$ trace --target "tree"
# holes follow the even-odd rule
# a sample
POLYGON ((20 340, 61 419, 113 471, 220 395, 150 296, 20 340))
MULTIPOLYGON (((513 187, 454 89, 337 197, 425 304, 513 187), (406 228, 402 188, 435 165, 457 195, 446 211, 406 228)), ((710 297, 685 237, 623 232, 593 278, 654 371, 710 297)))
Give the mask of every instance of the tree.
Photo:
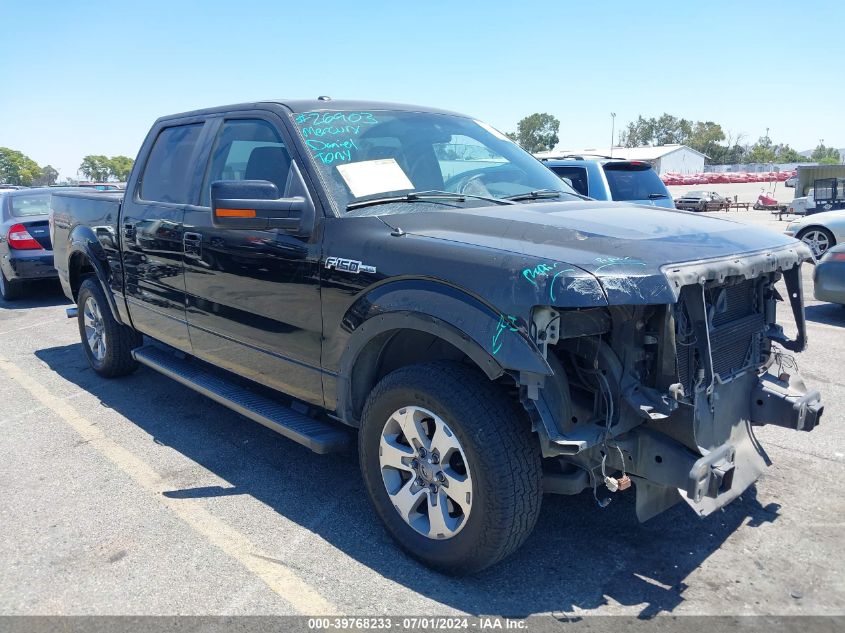
POLYGON ((522 148, 531 153, 535 153, 541 151, 550 150, 558 144, 559 140, 558 134, 560 123, 556 117, 547 113, 535 113, 524 118, 518 122, 516 135, 512 133, 507 135, 517 142, 522 148))
POLYGON ((836 164, 840 163, 841 159, 839 151, 835 148, 827 147, 821 142, 814 150, 811 155, 811 159, 822 164, 836 164))
POLYGON ((769 136, 766 135, 759 138, 757 142, 751 147, 746 160, 751 163, 771 163, 776 162, 777 152, 769 136))
POLYGON ((781 163, 798 163, 806 160, 807 159, 787 144, 778 145, 777 152, 777 157, 776 162, 781 163))
POLYGON ((89 155, 84 157, 78 170, 89 179, 96 182, 106 181, 111 173, 111 167, 109 159, 103 155, 89 155))
POLYGON ((121 155, 112 157, 109 160, 109 175, 118 181, 122 182, 127 181, 132 168, 134 163, 133 159, 121 155))
POLYGON ((620 131, 619 144, 624 147, 637 147, 651 144, 654 135, 655 119, 646 119, 639 115, 637 120, 628 124, 627 129, 620 131))
POLYGON ((59 173, 57 170, 50 165, 47 165, 41 169, 41 175, 31 184, 42 186, 49 186, 56 183, 59 173))
POLYGON ((36 162, 19 151, 4 147, 0 147, 0 182, 17 185, 28 186, 41 176, 41 169, 36 162))
POLYGON ((687 145, 712 159, 723 151, 726 147, 719 144, 727 138, 720 124, 709 121, 704 122, 698 121, 692 126, 692 130, 686 141, 687 145))

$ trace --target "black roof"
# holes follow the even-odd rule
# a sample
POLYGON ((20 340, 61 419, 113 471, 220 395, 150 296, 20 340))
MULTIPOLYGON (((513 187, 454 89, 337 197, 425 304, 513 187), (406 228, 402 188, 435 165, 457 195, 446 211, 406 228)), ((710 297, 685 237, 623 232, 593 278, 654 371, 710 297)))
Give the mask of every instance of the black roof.
POLYGON ((268 104, 281 106, 294 113, 317 111, 350 110, 389 110, 446 114, 466 117, 467 115, 445 110, 430 107, 396 103, 364 100, 324 100, 316 99, 275 99, 213 107, 163 116, 159 120, 197 116, 249 109, 268 104))

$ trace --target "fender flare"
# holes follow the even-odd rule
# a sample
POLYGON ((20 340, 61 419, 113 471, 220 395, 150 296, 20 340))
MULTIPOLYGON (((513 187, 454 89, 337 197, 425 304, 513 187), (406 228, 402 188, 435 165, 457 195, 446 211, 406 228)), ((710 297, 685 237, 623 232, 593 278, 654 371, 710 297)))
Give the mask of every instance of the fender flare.
POLYGON ((108 264, 105 252, 99 240, 90 227, 82 225, 77 225, 70 234, 67 254, 68 270, 68 283, 70 283, 70 263, 75 255, 82 253, 91 264, 95 271, 95 275, 100 284, 114 318, 120 325, 125 325, 122 319, 113 293, 108 283, 108 264))
POLYGON ((337 410, 344 419, 353 421, 352 384, 352 373, 362 351, 379 336, 391 331, 402 330, 415 330, 437 336, 467 355, 492 381, 507 372, 528 372, 545 376, 552 375, 552 370, 544 357, 528 336, 528 324, 520 318, 502 314, 476 297, 454 287, 434 280, 406 279, 391 281, 376 287, 358 299, 348 310, 341 323, 349 335, 340 358, 337 386, 337 410))

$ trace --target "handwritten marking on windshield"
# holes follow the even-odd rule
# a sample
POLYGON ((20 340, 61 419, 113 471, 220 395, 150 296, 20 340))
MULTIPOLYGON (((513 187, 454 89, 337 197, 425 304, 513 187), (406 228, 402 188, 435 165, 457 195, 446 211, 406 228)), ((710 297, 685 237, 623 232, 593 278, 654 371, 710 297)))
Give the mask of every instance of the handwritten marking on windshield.
POLYGON ((512 315, 502 315, 500 314, 497 328, 492 341, 492 351, 494 355, 501 349, 503 342, 501 338, 502 333, 506 331, 517 332, 519 328, 516 325, 516 317, 512 315))
POLYGON ((620 265, 636 265, 645 267, 646 263, 639 260, 628 257, 617 257, 610 256, 606 257, 598 257, 594 260, 601 265, 593 272, 598 272, 598 271, 611 266, 620 265))
POLYGON ((325 125, 337 122, 356 124, 354 123, 374 124, 378 122, 371 112, 335 112, 327 111, 325 112, 309 112, 301 113, 296 116, 296 123, 300 125, 307 123, 314 125, 325 125))

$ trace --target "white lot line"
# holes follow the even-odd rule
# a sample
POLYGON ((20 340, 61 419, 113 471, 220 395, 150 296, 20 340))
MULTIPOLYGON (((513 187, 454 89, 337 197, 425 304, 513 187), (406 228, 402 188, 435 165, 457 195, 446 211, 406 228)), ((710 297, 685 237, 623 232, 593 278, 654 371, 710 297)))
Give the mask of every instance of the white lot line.
POLYGON ((198 499, 171 499, 162 495, 161 477, 145 462, 106 436, 99 427, 94 425, 76 411, 62 399, 54 395, 37 381, 8 360, 0 359, 0 370, 33 396, 38 401, 57 415, 92 447, 105 457, 212 544, 239 562, 294 608, 298 613, 308 615, 330 615, 336 613, 336 608, 287 567, 256 547, 247 537, 218 519, 205 509, 198 499))

